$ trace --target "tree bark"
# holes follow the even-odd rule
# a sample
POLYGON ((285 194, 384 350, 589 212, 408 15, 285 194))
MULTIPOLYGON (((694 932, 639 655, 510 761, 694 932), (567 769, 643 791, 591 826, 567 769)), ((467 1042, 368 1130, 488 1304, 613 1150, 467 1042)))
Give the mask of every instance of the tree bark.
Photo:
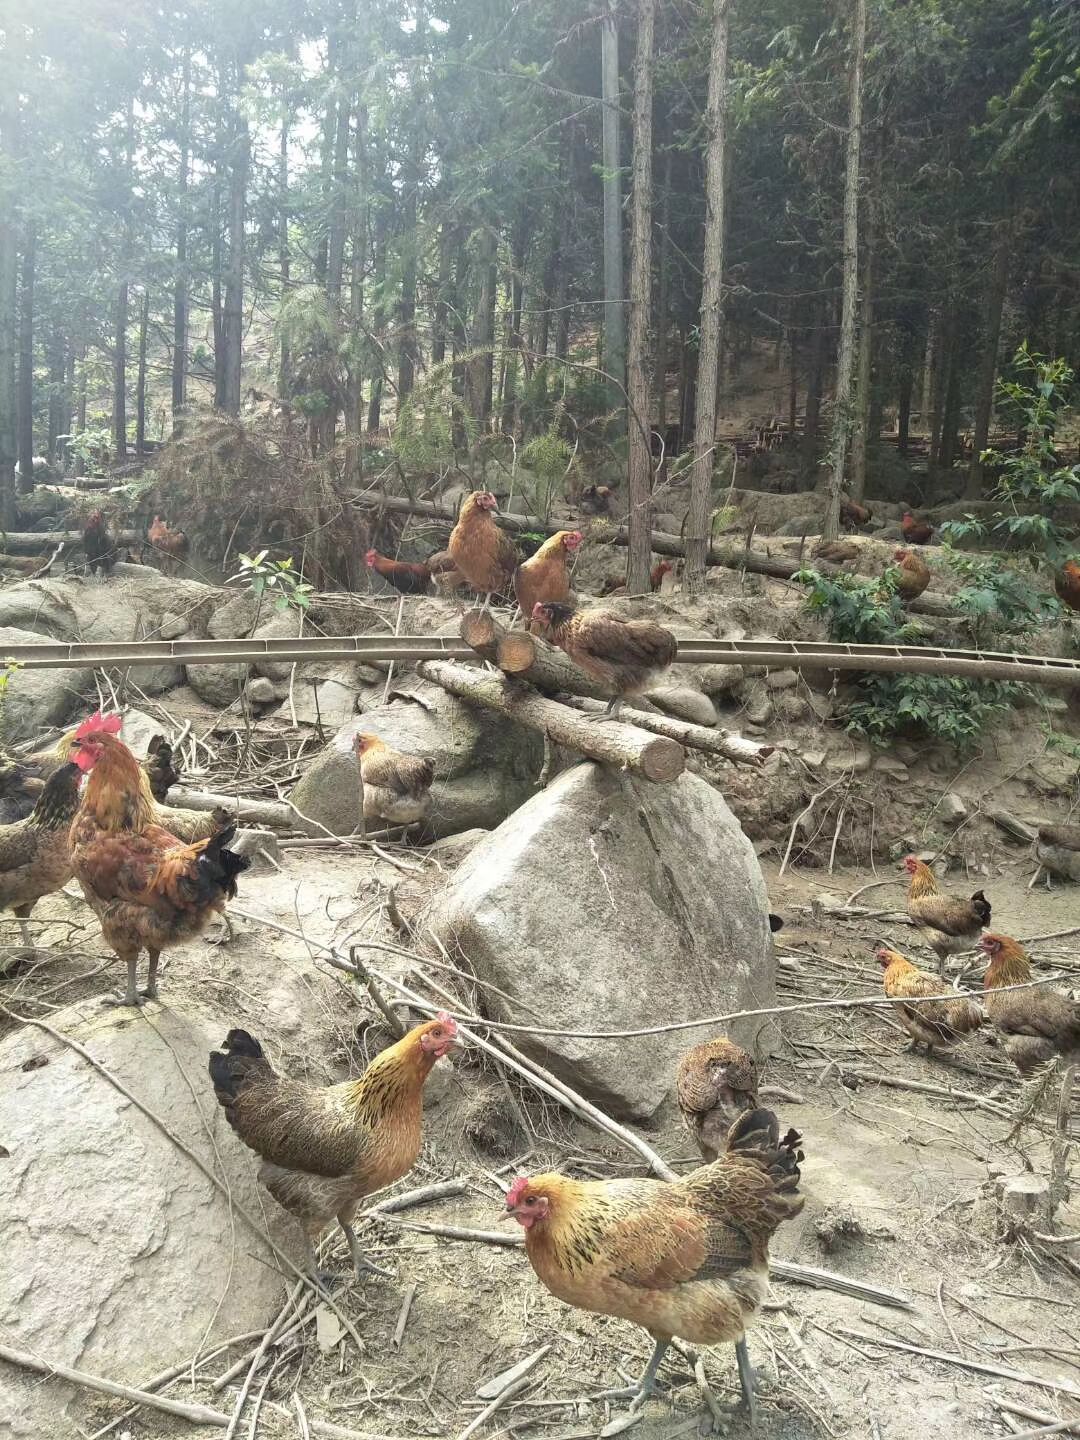
POLYGON ((696 410, 689 502, 686 525, 687 540, 684 585, 691 596, 703 589, 709 540, 712 481, 715 459, 716 409, 722 329, 722 281, 724 258, 724 186, 726 166, 727 75, 730 16, 733 0, 714 0, 712 34, 705 127, 708 137, 705 186, 706 209, 701 310, 700 315, 696 410))
POLYGON ((866 0, 852 0, 852 28, 843 220, 843 269, 841 326, 831 443, 832 453, 822 539, 835 540, 839 533, 839 516, 848 450, 854 419, 852 399, 855 329, 858 304, 859 223, 858 217, 863 87, 867 17, 866 0))
MULTIPOLYGON (((667 380, 671 318, 669 313, 670 307, 670 206, 672 179, 672 149, 669 145, 665 150, 658 230, 659 242, 657 265, 657 298, 655 324, 654 389, 657 397, 658 429, 661 436, 665 436, 667 428, 667 380)), ((670 459, 665 448, 663 477, 670 459)))
POLYGON ((136 429, 135 451, 138 456, 145 454, 147 407, 147 354, 150 300, 148 287, 144 286, 140 313, 137 358, 136 429))
MULTIPOLYGON (((86 344, 84 340, 78 347, 76 378, 76 399, 74 428, 77 434, 86 431, 87 412, 86 344)), ((85 475, 86 463, 82 454, 77 454, 75 462, 75 478, 81 478, 85 475)))
POLYGON ((495 262, 497 251, 497 232, 486 220, 480 230, 477 246, 477 265, 481 282, 471 347, 474 353, 468 363, 466 380, 467 408, 481 434, 486 428, 491 412, 493 373, 493 349, 497 278, 495 262))
POLYGON ((241 401, 245 245, 244 227, 250 151, 250 138, 247 120, 237 108, 234 118, 234 132, 229 164, 228 249, 228 269, 226 274, 223 311, 224 362, 222 408, 228 414, 239 415, 241 401))
POLYGON ((851 462, 848 492, 850 498, 862 502, 866 489, 868 444, 873 431, 873 375, 874 273, 876 226, 876 209, 880 193, 883 138, 878 134, 872 137, 873 148, 870 163, 870 184, 865 203, 862 275, 862 300, 859 319, 855 421, 851 445, 851 462))
POLYGON ((113 388, 113 411, 112 422, 114 459, 120 463, 127 458, 126 371, 126 353, 129 289, 126 275, 119 284, 116 295, 114 326, 113 388))
POLYGON ((624 427, 619 418, 625 416, 623 386, 625 379, 625 332, 622 221, 622 202, 619 107, 619 51, 616 0, 607 0, 601 31, 602 146, 604 330, 604 370, 613 379, 611 405, 616 417, 613 432, 623 434, 624 427))
POLYGON ((804 439, 811 443, 817 440, 820 430, 821 402, 824 385, 826 306, 822 299, 814 304, 811 316, 811 329, 809 353, 806 401, 803 432, 804 439))
MULTIPOLYGON (((366 107, 358 103, 353 142, 353 168, 357 180, 352 209, 350 264, 349 318, 351 335, 355 337, 361 333, 364 309, 364 268, 366 253, 368 218, 367 129, 368 119, 366 107)), ((362 368, 359 354, 350 346, 346 366, 345 430, 348 441, 346 460, 346 480, 359 485, 363 467, 363 447, 360 440, 363 419, 362 368)))
POLYGON ((510 270, 507 281, 509 302, 508 311, 507 340, 503 361, 505 367, 501 401, 501 429, 503 434, 517 435, 519 431, 519 401, 518 362, 525 355, 523 338, 521 332, 525 267, 532 222, 531 212, 523 207, 512 230, 510 248, 510 270))
POLYGON ((630 320, 628 354, 629 465, 628 474, 628 526, 630 541, 628 552, 627 587, 630 594, 647 594, 650 587, 652 508, 652 468, 650 406, 649 332, 652 261, 652 127, 656 0, 639 0, 634 78, 634 139, 631 196, 630 320))
POLYGON ((66 347, 64 333, 54 319, 51 329, 49 357, 48 439, 45 453, 51 464, 58 464, 60 458, 58 438, 64 431, 64 401, 66 377, 66 347))
POLYGON ((1009 223, 999 222, 987 303, 983 354, 978 377, 972 451, 965 493, 966 499, 981 499, 983 490, 983 472, 982 453, 986 449, 993 409, 1003 308, 1008 282, 1009 263, 1012 239, 1009 223))
POLYGON ((551 740, 618 769, 627 769, 659 783, 675 780, 685 767, 685 753, 681 745, 666 737, 654 735, 618 721, 598 724, 555 701, 540 696, 499 674, 494 674, 450 660, 419 661, 416 672, 463 699, 493 710, 511 720, 545 733, 551 740))
POLYGON ((19 489, 20 493, 30 493, 34 487, 33 457, 34 453, 33 410, 34 375, 34 298, 36 249, 36 230, 34 224, 28 222, 24 234, 19 305, 18 429, 19 489))
MULTIPOLYGON (((389 210, 385 203, 377 208, 374 225, 374 265, 373 288, 377 297, 372 307, 372 325, 381 356, 386 353, 381 344, 385 327, 385 307, 380 297, 385 294, 386 270, 389 226, 389 210)), ((377 432, 381 424, 381 403, 385 379, 385 361, 380 359, 373 374, 369 397, 366 428, 369 434, 377 432)))
POLYGON ((182 71, 179 166, 175 252, 176 268, 173 301, 173 348, 171 374, 172 429, 174 437, 180 434, 182 427, 181 415, 186 402, 187 372, 189 286, 188 265, 188 195, 190 160, 190 116, 191 54, 189 45, 184 52, 182 71))
MULTIPOLYGON (((225 180, 225 140, 223 126, 219 124, 216 145, 215 171, 212 186, 210 210, 211 252, 211 307, 214 344, 214 407, 220 410, 225 408, 226 385, 225 376, 226 365, 225 324, 222 296, 223 289, 224 245, 222 211, 222 198, 225 180)), ((222 79, 222 91, 225 83, 222 79)))
MULTIPOLYGON (((291 107, 283 95, 282 100, 282 114, 279 137, 277 173, 277 230, 279 273, 282 305, 288 303, 291 280, 291 260, 289 230, 290 209, 289 202, 289 147, 291 123, 291 107)), ((278 396, 286 400, 292 398, 292 357, 286 328, 282 326, 278 370, 278 396)))
MULTIPOLYGON (((16 500, 15 466, 18 456, 18 405, 16 377, 18 321, 17 301, 18 285, 18 212, 14 205, 0 207, 0 527, 8 530, 15 520, 16 500)), ((5 87, 6 93, 0 92, 0 159, 6 160, 18 151, 18 97, 11 87, 5 87)))
POLYGON ((445 219, 440 226, 438 253, 439 257, 436 300, 433 316, 432 345, 432 362, 434 366, 442 365, 446 360, 450 293, 453 275, 453 266, 457 243, 456 225, 445 219))

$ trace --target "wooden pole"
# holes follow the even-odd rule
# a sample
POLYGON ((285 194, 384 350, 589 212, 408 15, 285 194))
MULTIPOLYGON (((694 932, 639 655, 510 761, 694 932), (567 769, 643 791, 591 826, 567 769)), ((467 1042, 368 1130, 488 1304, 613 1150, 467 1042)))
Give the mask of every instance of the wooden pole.
MULTIPOLYGON (((625 704, 620 713, 621 720, 654 734, 665 736, 686 746, 715 754, 735 763, 759 768, 775 752, 775 747, 720 728, 709 728, 662 714, 626 708, 625 704)), ((560 697, 562 703, 590 715, 600 715, 605 707, 598 701, 565 694, 560 697)))
POLYGON ((654 782, 670 782, 681 774, 685 765, 685 751, 676 741, 618 722, 595 723, 554 700, 547 699, 503 676, 451 661, 422 661, 416 666, 419 674, 461 698, 494 711, 549 736, 551 740, 613 767, 631 770, 654 782))

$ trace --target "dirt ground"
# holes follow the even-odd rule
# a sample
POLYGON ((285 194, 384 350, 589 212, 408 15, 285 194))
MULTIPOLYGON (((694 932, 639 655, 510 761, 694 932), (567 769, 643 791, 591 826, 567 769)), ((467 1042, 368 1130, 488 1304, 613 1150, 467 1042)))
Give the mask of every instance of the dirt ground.
MULTIPOLYGON (((777 1234, 773 1253, 902 1294, 911 1308, 896 1308, 774 1279, 773 1299, 748 1341, 760 1379, 762 1440, 907 1436, 915 1426, 926 1440, 969 1440, 1030 1427, 1023 1414, 1080 1416, 1080 1284, 1065 1266, 1075 1247, 1040 1252, 1024 1241, 1003 1238, 992 1193, 998 1176, 1050 1166, 1046 1122, 1012 1125, 1023 1096, 1011 1068, 981 1035, 949 1059, 905 1053, 906 1037, 884 1012, 831 1009, 782 1014, 764 1082, 787 1093, 765 1098, 803 1136, 805 1213, 777 1234), (905 1347, 963 1357, 942 1361, 905 1347)), ((521 1171, 561 1168, 592 1177, 635 1173, 635 1156, 518 1090, 531 1134, 513 1119, 492 1078, 464 1054, 432 1097, 422 1161, 399 1189, 460 1177, 465 1193, 367 1226, 362 1243, 394 1280, 344 1281, 335 1293, 363 1341, 360 1355, 325 1308, 276 1351, 257 1430, 260 1435, 460 1436, 483 1409, 477 1387, 543 1346, 547 1348, 521 1394, 484 1423, 481 1434, 585 1440, 622 1412, 590 1396, 645 1364, 651 1341, 633 1326, 571 1310, 546 1294, 517 1246, 454 1240, 411 1227, 438 1224, 504 1233, 499 1183, 521 1171)), ((362 1062, 364 1005, 290 937, 243 918, 232 944, 175 951, 164 980, 166 1003, 275 1028, 293 1072, 326 1079, 362 1062)), ((781 880, 767 861, 772 906, 787 918, 778 943, 781 1005, 876 993, 880 974, 871 950, 882 939, 911 950, 911 933, 891 906, 902 903, 900 887, 873 889, 855 902, 878 906, 876 915, 840 919, 822 910, 823 894, 841 901, 876 878, 871 873, 789 869, 781 880)), ((394 941, 384 908, 391 883, 406 914, 445 864, 416 850, 399 865, 300 849, 283 855, 283 872, 249 876, 240 910, 339 944, 356 931, 394 941)), ((91 925, 80 942, 73 928, 87 919, 81 903, 60 895, 41 907, 52 922, 41 943, 63 940, 67 954, 14 981, 10 998, 48 1007, 102 990, 105 959, 91 925)), ((1075 889, 1027 889, 1031 865, 1017 860, 991 876, 995 926, 1024 938, 1080 925, 1075 889)), ((634 1426, 642 1440, 697 1433, 704 1403, 689 1360, 672 1352, 661 1373, 666 1386, 634 1426)), ((729 1436, 748 1435, 731 1348, 706 1351, 703 1370, 729 1436)), ((692 1146, 669 1101, 646 1139, 678 1168, 693 1165, 692 1146)), ((235 1388, 215 1394, 207 1384, 232 1355, 211 1360, 168 1392, 231 1411, 235 1388)), ((142 1411, 117 1428, 133 1440, 201 1432, 198 1427, 142 1411)), ((1075 971, 1073 938, 1035 944, 1038 961, 1075 971)), ((1080 1196, 1075 1194, 1055 1218, 1059 1233, 1080 1231, 1080 1196)), ((336 1234, 328 1250, 328 1268, 347 1274, 346 1247, 336 1234)), ((93 1407, 100 1426, 122 1414, 120 1402, 103 1400, 93 1407)), ((407 971, 408 958, 386 956, 387 970, 407 971)), ((656 1076, 658 1090, 671 1091, 672 1076, 656 1076)))

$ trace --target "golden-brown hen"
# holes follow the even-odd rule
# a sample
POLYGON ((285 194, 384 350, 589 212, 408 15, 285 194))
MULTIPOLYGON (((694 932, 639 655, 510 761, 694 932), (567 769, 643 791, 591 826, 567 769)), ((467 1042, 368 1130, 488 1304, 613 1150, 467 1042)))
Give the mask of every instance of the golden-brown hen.
POLYGON ((723 1153, 730 1127, 743 1112, 757 1108, 758 1067, 752 1056, 725 1036, 720 1036, 692 1048, 681 1057, 677 1072, 677 1097, 681 1114, 704 1159, 711 1163, 723 1153))
POLYGON ((1030 982, 1032 978, 1030 963, 1024 950, 1015 939, 999 934, 985 934, 980 943, 990 962, 984 977, 984 1003, 990 1020, 1000 1037, 1003 1048, 1021 1074, 1026 1075, 1060 1054, 1072 1063, 1080 1061, 1080 1005, 1046 987, 1000 993, 1001 988, 1030 982))
POLYGON ((230 1030, 221 1052, 211 1052, 208 1069, 219 1101, 239 1139, 263 1158, 258 1177, 280 1205, 298 1218, 303 1226, 311 1272, 320 1282, 313 1245, 324 1227, 336 1218, 346 1236, 357 1274, 376 1269, 363 1255, 351 1224, 359 1200, 405 1175, 413 1166, 420 1151, 423 1087, 435 1063, 453 1047, 457 1023, 443 1011, 436 1020, 422 1023, 376 1057, 359 1079, 321 1088, 284 1078, 274 1071, 257 1040, 242 1029, 230 1030))
POLYGON ((363 812, 365 820, 378 818, 398 824, 409 824, 424 819, 430 807, 430 789, 434 776, 434 762, 429 758, 410 755, 390 747, 376 735, 360 732, 354 740, 363 787, 363 812))
POLYGON ((957 995, 943 979, 920 970, 898 952, 883 947, 874 952, 883 968, 883 985, 886 996, 893 999, 908 998, 915 1000, 934 996, 948 997, 936 1002, 894 1006, 898 1020, 912 1038, 911 1050, 923 1043, 930 1054, 935 1048, 949 1048, 980 1027, 984 1017, 979 1007, 973 1000, 957 995))
POLYGON ((674 1336, 699 1344, 735 1343, 744 1396, 754 1418, 753 1378, 745 1345, 745 1329, 758 1311, 768 1286, 768 1244, 778 1225, 802 1211, 803 1198, 797 1194, 802 1156, 794 1129, 781 1140, 775 1115, 757 1108, 740 1116, 729 1132, 723 1157, 672 1183, 650 1179, 581 1181, 554 1173, 516 1179, 506 1196, 506 1214, 526 1227, 526 1252, 536 1274, 553 1295, 576 1307, 632 1321, 648 1330, 656 1346, 641 1380, 628 1391, 609 1392, 612 1398, 631 1398, 636 1409, 651 1392, 662 1357, 674 1336))
POLYGON ((1061 602, 1073 611, 1080 611, 1080 565, 1074 559, 1065 562, 1060 571, 1056 573, 1054 582, 1055 592, 1061 602))
POLYGON ((562 604, 537 604, 531 613, 550 641, 560 648, 587 674, 614 693, 604 714, 616 718, 624 698, 644 691, 676 658, 678 643, 672 632, 649 620, 623 620, 604 610, 579 611, 562 604))
POLYGON ((149 958, 148 986, 141 996, 156 998, 159 952, 200 933, 236 892, 235 876, 249 866, 249 860, 225 848, 236 830, 232 824, 209 839, 186 846, 157 823, 148 781, 130 750, 119 739, 120 717, 95 714, 78 728, 71 750, 76 765, 89 776, 71 830, 72 866, 90 906, 98 916, 105 941, 128 966, 126 994, 119 1003, 136 1006, 143 1002, 135 984, 139 952, 146 948, 149 958))
POLYGON ((901 548, 894 551, 894 560, 898 562, 899 570, 896 587, 898 593, 903 600, 908 601, 914 600, 928 588, 931 578, 931 572, 919 556, 913 551, 901 548))
POLYGON ((565 603, 570 595, 570 579, 567 560, 582 544, 583 537, 580 531, 561 530, 547 539, 531 558, 519 565, 514 574, 514 589, 515 597, 528 627, 535 604, 551 602, 565 603))
POLYGON ((23 944, 28 952, 34 949, 26 923, 39 899, 62 888, 73 876, 70 835, 72 821, 78 808, 81 773, 76 765, 65 762, 50 775, 30 815, 14 823, 0 826, 0 909, 10 909, 17 918, 23 944))
POLYGON ((991 919, 991 906, 982 890, 977 891, 967 900, 941 893, 931 869, 912 854, 903 861, 910 878, 906 911, 921 936, 938 957, 940 970, 943 974, 947 955, 970 949, 991 919))
POLYGON ((514 545, 496 523, 494 517, 498 513, 496 497, 491 492, 477 491, 466 497, 457 523, 449 538, 448 551, 455 565, 469 586, 485 596, 484 609, 490 603, 492 595, 510 595, 518 558, 514 545))

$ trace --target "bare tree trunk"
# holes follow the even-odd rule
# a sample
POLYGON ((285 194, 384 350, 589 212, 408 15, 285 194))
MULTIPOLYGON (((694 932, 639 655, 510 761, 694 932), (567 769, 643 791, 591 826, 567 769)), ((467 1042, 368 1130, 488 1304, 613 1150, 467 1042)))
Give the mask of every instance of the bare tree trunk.
POLYGON ((981 456, 987 445, 993 408, 1003 307, 1007 288, 1011 242, 1011 226, 1006 222, 1000 222, 998 230, 986 314, 983 356, 979 371, 973 439, 973 447, 965 493, 967 499, 981 499, 983 490, 983 465, 981 456))
POLYGON ((839 533, 839 515, 848 449, 853 423, 852 389, 856 316, 858 304, 858 197, 860 169, 863 76, 865 53, 867 15, 866 0, 852 0, 852 28, 843 224, 843 270, 842 311, 832 434, 832 460, 822 532, 822 539, 835 540, 839 533))
POLYGON ((34 369, 34 296, 36 249, 36 232, 34 224, 28 222, 24 234, 21 281, 19 297, 18 441, 19 475, 18 490, 23 493, 30 493, 34 487, 33 457, 34 451, 33 417, 34 369))
POLYGON ((127 455, 126 379, 126 350, 129 288, 126 275, 117 288, 114 324, 113 391, 113 408, 112 423, 114 459, 122 463, 127 455))
POLYGON ((716 409, 723 315, 722 284, 724 257, 724 197, 729 23, 733 0, 714 0, 712 35, 705 128, 708 135, 705 188, 706 211, 694 439, 686 533, 686 562, 683 581, 691 596, 704 586, 709 539, 716 424, 716 409))
POLYGON ((467 343, 463 309, 469 262, 465 227, 460 225, 457 230, 453 285, 450 301, 450 323, 452 342, 451 387, 451 422, 452 444, 456 453, 468 449, 468 434, 466 420, 466 406, 468 371, 466 359, 467 343))
POLYGON ((235 127, 230 159, 229 210, 229 253, 224 296, 223 317, 225 360, 224 364, 222 408, 227 414, 239 415, 241 400, 245 244, 244 225, 250 150, 250 139, 247 120, 237 108, 234 121, 235 127))
POLYGON ((437 293, 433 316, 432 345, 432 363, 437 366, 445 363, 447 347, 450 287, 452 282, 453 265, 457 242, 456 226, 449 220, 444 220, 440 226, 439 243, 439 261, 437 281, 437 293))
MULTIPOLYGON (((622 206, 619 107, 619 51, 616 0, 606 0, 606 10, 601 29, 601 83, 603 106, 602 116, 604 308, 604 369, 621 388, 625 378, 625 330, 622 225, 622 206)), ((622 390, 613 385, 611 404, 617 418, 612 430, 619 435, 623 432, 624 399, 622 390)))
MULTIPOLYGON (((77 433, 85 432, 87 419, 86 343, 82 341, 78 346, 76 376, 76 399, 74 428, 77 433)), ((86 472, 86 462, 81 453, 76 455, 74 474, 76 478, 82 478, 86 472)))
POLYGON ((787 334, 788 376, 788 405, 787 424, 790 437, 795 437, 797 423, 798 379, 798 323, 800 308, 797 300, 792 300, 789 308, 787 334))
POLYGON ((811 314, 811 328, 806 402, 803 433, 805 440, 810 443, 817 441, 820 429, 821 403, 824 384, 825 352, 826 304, 820 300, 814 304, 811 314))
POLYGON ((468 363, 466 380, 467 408, 480 431, 485 430, 491 411, 493 375, 493 353, 497 276, 496 272, 497 234, 492 225, 485 221, 480 229, 477 246, 477 265, 481 282, 471 347, 475 353, 468 363))
MULTIPOLYGON (((291 114, 287 101, 283 95, 282 103, 283 107, 279 138, 277 176, 277 223, 279 272, 282 304, 288 302, 291 280, 291 262, 289 228, 290 213, 289 198, 289 149, 291 114)), ((292 397, 292 358, 287 331, 283 328, 281 338, 278 371, 278 394, 284 400, 292 397)))
MULTIPOLYGON (((15 466, 18 454, 18 406, 16 385, 18 257, 18 217, 15 208, 6 205, 0 209, 0 526, 9 530, 15 522, 16 492, 15 466)), ((18 147, 18 97, 10 86, 5 93, 0 93, 0 157, 13 156, 18 147)))
POLYGON ((628 356, 629 461, 627 522, 629 531, 627 590, 632 594, 648 593, 651 561, 650 537, 652 525, 652 466, 650 412, 649 327, 651 292, 652 212, 652 125, 656 0, 639 0, 634 78, 634 138, 631 199, 630 317, 628 356))
POLYGON ((188 194, 190 159, 190 95, 191 63, 190 47, 186 47, 183 58, 176 232, 175 249, 176 268, 173 303, 173 348, 171 378, 171 403, 173 418, 173 436, 179 435, 181 428, 181 416, 186 400, 188 334, 189 277, 187 272, 188 256, 188 194))
POLYGON ((136 430, 135 450, 137 456, 145 454, 147 394, 147 352, 150 300, 148 287, 144 286, 140 314, 137 357, 136 430))
POLYGON ((521 331, 525 267, 532 222, 531 212, 522 210, 513 228, 510 247, 510 271, 507 282, 509 304, 506 348, 503 359, 504 371, 501 400, 501 433, 517 435, 519 431, 518 364, 524 353, 524 343, 521 331))
MULTIPOLYGON (((382 344, 385 326, 385 308, 381 298, 385 291, 389 220, 389 208, 384 204, 377 208, 374 225, 373 287, 376 297, 372 309, 372 326, 379 349, 380 357, 386 356, 382 344)), ((381 424, 381 403, 385 379, 385 358, 380 358, 373 375, 368 405, 366 429, 369 434, 377 432, 381 424)))
MULTIPOLYGON (((362 326, 364 307, 364 269, 368 229, 367 109, 358 103, 353 141, 353 165, 356 181, 352 210, 349 317, 351 335, 359 336, 362 326)), ((358 485, 362 477, 363 461, 363 448, 360 438, 363 420, 362 369, 359 355, 351 351, 347 360, 345 430, 348 441, 346 464, 346 480, 358 485)))
POLYGON ((64 334, 54 319, 52 323, 49 350, 48 440, 45 453, 51 464, 57 464, 60 460, 58 438, 64 429, 64 398, 66 367, 66 351, 64 334))
POLYGON ((859 322, 855 422, 851 445, 850 479, 848 493, 853 500, 862 501, 866 489, 868 444, 873 431, 872 423, 874 410, 872 387, 874 323, 874 271, 876 227, 876 208, 880 193, 883 147, 883 137, 878 133, 872 137, 873 149, 869 165, 870 183, 865 203, 865 219, 863 243, 862 300, 859 322))
MULTIPOLYGON (((670 146, 665 150, 659 225, 659 251, 657 265, 658 276, 655 327, 654 389, 657 396, 658 419, 657 423, 661 436, 665 436, 667 428, 667 377, 669 353, 670 317, 670 201, 672 174, 672 151, 670 146)), ((665 447, 663 479, 670 460, 665 447)))
POLYGON ((225 172, 223 131, 219 127, 218 140, 218 152, 212 190, 210 213, 211 243, 211 306, 214 343, 214 408, 224 409, 226 392, 225 371, 226 366, 225 323, 222 297, 224 256, 222 216, 222 200, 225 172))

